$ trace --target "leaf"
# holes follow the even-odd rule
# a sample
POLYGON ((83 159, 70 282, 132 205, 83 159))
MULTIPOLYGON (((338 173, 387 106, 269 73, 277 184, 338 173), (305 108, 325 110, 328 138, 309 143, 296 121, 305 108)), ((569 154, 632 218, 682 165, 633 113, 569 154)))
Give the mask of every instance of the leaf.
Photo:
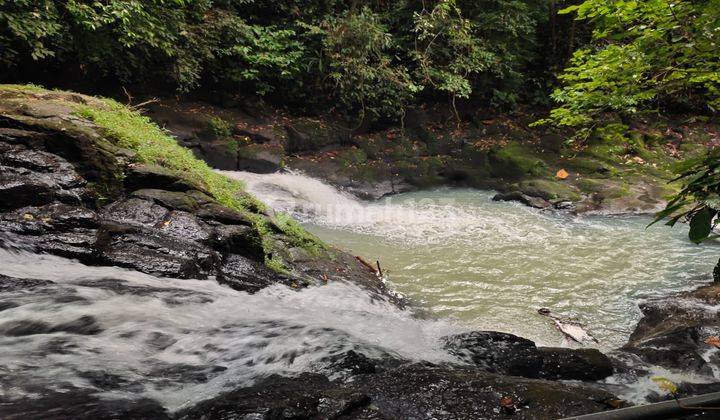
POLYGON ((672 394, 676 393, 677 391, 677 387, 673 382, 668 379, 664 377, 652 377, 651 380, 656 383, 659 388, 672 394))
POLYGON ((720 348, 720 337, 716 336, 711 336, 704 340, 705 343, 713 346, 717 348, 720 348))
POLYGON ((711 222, 716 213, 717 212, 707 207, 704 207, 695 214, 690 221, 690 230, 688 235, 691 241, 697 244, 701 243, 708 237, 712 230, 711 222))
POLYGON ((566 179, 569 177, 569 173, 565 170, 564 169, 560 169, 556 174, 557 178, 562 179, 566 179))

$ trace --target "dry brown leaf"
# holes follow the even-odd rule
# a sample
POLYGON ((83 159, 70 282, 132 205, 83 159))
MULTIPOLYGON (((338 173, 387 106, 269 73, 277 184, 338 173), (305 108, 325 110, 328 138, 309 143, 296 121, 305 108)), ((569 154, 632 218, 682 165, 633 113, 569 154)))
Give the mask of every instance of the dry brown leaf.
POLYGON ((719 348, 720 348, 720 337, 716 336, 711 336, 704 340, 705 343, 716 347, 719 348))

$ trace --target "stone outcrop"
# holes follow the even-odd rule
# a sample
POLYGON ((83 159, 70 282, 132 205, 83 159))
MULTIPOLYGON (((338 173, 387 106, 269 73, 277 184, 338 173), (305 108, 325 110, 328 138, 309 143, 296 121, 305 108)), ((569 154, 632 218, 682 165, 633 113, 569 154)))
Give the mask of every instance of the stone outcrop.
POLYGON ((352 257, 338 250, 330 249, 317 255, 293 251, 294 241, 286 236, 270 213, 234 210, 220 204, 202 185, 187 180, 179 174, 160 166, 139 162, 135 152, 120 147, 97 125, 76 115, 77 105, 104 107, 101 101, 86 96, 48 91, 40 93, 9 90, 0 92, 0 246, 28 246, 36 251, 77 259, 87 264, 120 266, 159 276, 179 278, 215 279, 236 289, 253 292, 273 284, 301 287, 333 281, 349 281, 383 295, 384 286, 376 276, 352 257), (265 260, 280 257, 287 266, 283 273, 267 268, 265 260), (264 220, 270 231, 260 231, 257 220, 264 220))

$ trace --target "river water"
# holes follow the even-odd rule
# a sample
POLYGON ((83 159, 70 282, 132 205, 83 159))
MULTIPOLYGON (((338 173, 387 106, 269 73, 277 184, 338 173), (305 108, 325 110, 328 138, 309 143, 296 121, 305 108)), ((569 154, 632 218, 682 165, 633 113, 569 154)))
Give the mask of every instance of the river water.
POLYGON ((394 288, 408 297, 416 305, 439 317, 457 320, 471 328, 505 331, 529 338, 543 345, 562 345, 564 340, 547 319, 537 315, 537 308, 547 307, 557 314, 575 318, 585 323, 604 350, 623 345, 640 316, 637 304, 641 299, 666 295, 671 291, 689 289, 708 281, 720 249, 714 244, 698 246, 689 242, 685 224, 672 228, 659 224, 647 228, 651 218, 644 216, 576 216, 538 210, 514 203, 492 201, 493 192, 464 189, 443 189, 402 194, 372 203, 362 202, 320 181, 300 174, 286 173, 262 175, 230 171, 229 176, 245 181, 249 190, 278 210, 291 213, 322 239, 373 262, 379 260, 394 288))
MULTIPOLYGON (((212 397, 225 390, 245 386, 266 375, 328 369, 329 359, 353 349, 371 356, 390 354, 409 360, 454 361, 441 347, 442 336, 475 329, 492 329, 514 333, 547 345, 563 344, 561 336, 535 311, 542 306, 585 321, 603 349, 621 345, 638 317, 637 300, 706 282, 718 250, 713 244, 699 247, 687 243, 686 228, 646 227, 647 217, 579 217, 542 212, 509 203, 492 203, 490 192, 448 189, 405 194, 375 203, 363 203, 320 181, 297 174, 256 175, 245 173, 227 174, 246 181, 249 189, 278 210, 292 213, 321 238, 372 261, 379 260, 393 287, 407 296, 416 307, 432 316, 422 317, 370 297, 357 287, 340 283, 297 291, 277 285, 249 296, 212 281, 165 279, 114 267, 89 267, 74 261, 15 248, 0 249, 0 275, 52 281, 15 289, 12 282, 0 283, 0 402, 82 389, 109 398, 151 397, 173 411, 212 397)), ((646 380, 638 402, 651 383, 646 380)))

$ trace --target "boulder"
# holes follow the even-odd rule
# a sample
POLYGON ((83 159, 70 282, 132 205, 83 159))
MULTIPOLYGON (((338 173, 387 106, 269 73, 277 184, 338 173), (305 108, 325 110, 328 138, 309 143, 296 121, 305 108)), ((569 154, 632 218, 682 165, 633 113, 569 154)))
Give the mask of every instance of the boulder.
POLYGON ((480 367, 488 372, 534 378, 539 377, 543 361, 534 342, 511 334, 491 331, 473 331, 452 336, 445 338, 445 348, 452 354, 464 361, 469 362, 480 367))
POLYGON ((590 381, 601 380, 612 375, 614 372, 612 361, 608 357, 596 349, 579 349, 540 347, 538 350, 543 360, 540 377, 547 379, 557 379, 590 381))
POLYGON ((488 372, 534 378, 595 381, 603 379, 613 374, 613 365, 609 358, 596 349, 538 348, 532 341, 506 333, 487 331, 474 331, 451 336, 445 338, 445 348, 461 360, 479 367, 488 372))

